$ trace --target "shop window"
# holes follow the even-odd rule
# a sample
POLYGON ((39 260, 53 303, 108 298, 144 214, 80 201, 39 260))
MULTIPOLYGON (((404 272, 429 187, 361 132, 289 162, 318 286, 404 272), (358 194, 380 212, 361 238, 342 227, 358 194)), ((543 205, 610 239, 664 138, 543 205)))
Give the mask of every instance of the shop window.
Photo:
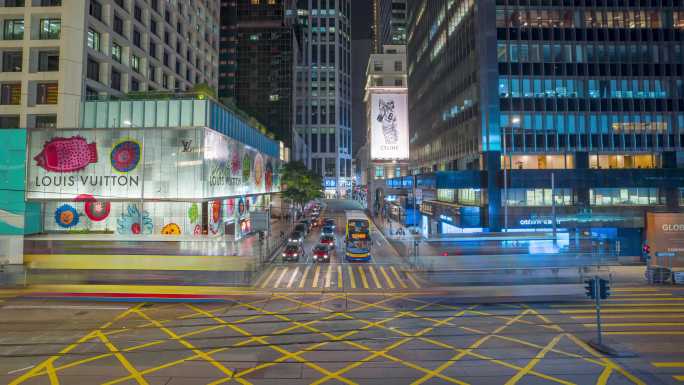
POLYGON ((590 190, 590 203, 594 206, 644 206, 664 204, 664 198, 660 196, 658 188, 601 188, 590 190))

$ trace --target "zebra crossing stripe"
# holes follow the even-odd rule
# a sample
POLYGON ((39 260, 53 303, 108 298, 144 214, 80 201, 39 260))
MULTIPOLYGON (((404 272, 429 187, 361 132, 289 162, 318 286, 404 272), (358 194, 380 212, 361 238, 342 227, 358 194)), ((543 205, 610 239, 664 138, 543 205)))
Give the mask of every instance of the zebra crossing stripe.
POLYGON ((294 282, 294 280, 298 273, 300 269, 298 265, 292 274, 288 283, 287 286, 288 289, 291 288, 294 282))

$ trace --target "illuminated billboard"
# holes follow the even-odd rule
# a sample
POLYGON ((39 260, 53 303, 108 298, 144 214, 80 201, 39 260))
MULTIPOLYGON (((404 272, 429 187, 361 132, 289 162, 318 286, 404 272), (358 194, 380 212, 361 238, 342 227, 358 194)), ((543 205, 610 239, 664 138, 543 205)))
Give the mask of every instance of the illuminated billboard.
POLYGON ((394 94, 373 94, 371 98, 372 107, 370 120, 371 130, 371 159, 376 160, 404 160, 409 158, 409 134, 407 100, 407 95, 405 94, 392 93, 394 94))

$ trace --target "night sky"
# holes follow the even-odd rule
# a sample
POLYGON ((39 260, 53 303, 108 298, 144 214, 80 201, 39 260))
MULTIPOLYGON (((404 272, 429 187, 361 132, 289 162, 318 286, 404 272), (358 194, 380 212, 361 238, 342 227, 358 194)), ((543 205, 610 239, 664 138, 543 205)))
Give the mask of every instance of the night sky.
POLYGON ((367 39, 371 37, 371 28, 373 16, 372 15, 372 0, 351 0, 352 8, 352 13, 351 17, 352 25, 352 40, 361 39, 367 39))

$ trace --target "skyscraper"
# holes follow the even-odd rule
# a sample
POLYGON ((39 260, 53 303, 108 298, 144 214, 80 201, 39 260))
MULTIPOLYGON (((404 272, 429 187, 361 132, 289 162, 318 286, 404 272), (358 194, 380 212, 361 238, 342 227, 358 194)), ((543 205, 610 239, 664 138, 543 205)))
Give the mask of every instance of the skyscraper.
POLYGON ((219 97, 228 103, 233 104, 256 118, 289 147, 292 147, 293 105, 293 62, 298 46, 292 0, 257 1, 247 0, 223 2, 221 9, 221 27, 220 74, 219 97))
POLYGON ((344 196, 350 191, 352 178, 351 156, 352 152, 351 115, 351 47, 350 0, 297 0, 297 12, 298 23, 302 28, 302 45, 296 56, 295 95, 295 130, 301 142, 299 147, 295 138, 294 158, 303 161, 310 167, 324 177, 326 196, 344 196))
POLYGON ((80 123, 82 99, 108 95, 120 97, 129 92, 171 90, 188 92, 194 84, 205 83, 215 89, 218 84, 218 15, 219 1, 185 1, 63 0, 46 0, 42 1, 0 1, 0 18, 3 28, 1 101, 0 99, 0 128, 35 127, 77 127, 80 123))
POLYGON ((409 2, 408 54, 411 148, 414 172, 435 178, 415 178, 429 186, 424 211, 431 232, 446 232, 461 228, 549 228, 553 225, 639 242, 645 211, 679 210, 681 200, 684 129, 684 5, 681 1, 617 2, 597 0, 534 3, 511 0, 419 0, 409 2))
POLYGON ((406 44, 406 22, 407 0, 373 0, 373 48, 375 53, 380 53, 384 45, 401 45, 406 44))

